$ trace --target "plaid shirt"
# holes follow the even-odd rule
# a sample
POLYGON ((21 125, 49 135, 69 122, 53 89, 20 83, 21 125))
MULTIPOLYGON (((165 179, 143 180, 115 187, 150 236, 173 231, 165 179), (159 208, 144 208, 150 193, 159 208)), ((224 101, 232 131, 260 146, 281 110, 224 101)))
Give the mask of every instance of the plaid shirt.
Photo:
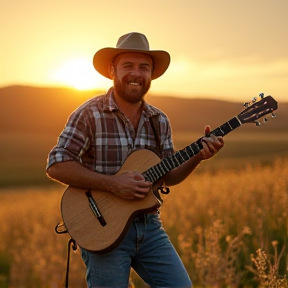
POLYGON ((137 133, 128 119, 118 108, 113 99, 113 87, 106 94, 90 99, 72 113, 69 118, 67 123, 59 137, 57 145, 50 151, 47 168, 57 162, 74 161, 81 163, 86 167, 91 170, 106 174, 115 174, 121 167, 126 158, 135 150, 144 149, 148 149, 154 152, 160 157, 160 154, 157 148, 157 143, 153 131, 149 117, 158 115, 161 142, 160 144, 162 157, 167 157, 173 154, 174 152, 171 136, 171 129, 169 121, 166 115, 161 111, 145 102, 144 103, 141 116, 138 127, 137 133))

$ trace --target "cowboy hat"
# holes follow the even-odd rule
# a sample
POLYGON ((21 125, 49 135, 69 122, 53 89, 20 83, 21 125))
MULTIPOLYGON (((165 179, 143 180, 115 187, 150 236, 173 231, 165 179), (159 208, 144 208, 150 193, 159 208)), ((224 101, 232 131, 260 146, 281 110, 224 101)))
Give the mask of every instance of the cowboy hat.
POLYGON ((122 53, 129 52, 137 52, 146 54, 150 55, 153 61, 153 70, 151 80, 155 79, 161 76, 165 72, 168 67, 170 63, 170 56, 168 52, 160 50, 150 50, 148 41, 145 35, 136 32, 132 32, 124 35, 120 37, 116 45, 116 48, 109 48, 111 47, 101 49, 95 53, 93 60, 93 64, 95 69, 102 75, 107 78, 112 79, 109 74, 108 70, 109 64, 111 64, 116 56, 122 53))

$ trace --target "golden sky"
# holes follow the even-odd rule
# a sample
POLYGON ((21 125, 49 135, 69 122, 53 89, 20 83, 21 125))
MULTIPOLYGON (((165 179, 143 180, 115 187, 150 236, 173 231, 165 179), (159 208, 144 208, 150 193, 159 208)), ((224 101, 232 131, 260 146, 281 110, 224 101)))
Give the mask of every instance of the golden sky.
POLYGON ((201 96, 234 101, 246 101, 261 92, 273 95, 277 100, 288 101, 288 0, 147 0, 143 1, 115 0, 0 0, 0 87, 18 84, 44 86, 72 86, 80 88, 101 88, 108 89, 112 83, 94 70, 92 60, 94 53, 104 47, 115 47, 117 41, 120 36, 132 31, 144 33, 149 40, 151 49, 160 49, 168 51, 171 56, 171 65, 163 76, 152 82, 151 93, 173 96, 190 97, 201 96))

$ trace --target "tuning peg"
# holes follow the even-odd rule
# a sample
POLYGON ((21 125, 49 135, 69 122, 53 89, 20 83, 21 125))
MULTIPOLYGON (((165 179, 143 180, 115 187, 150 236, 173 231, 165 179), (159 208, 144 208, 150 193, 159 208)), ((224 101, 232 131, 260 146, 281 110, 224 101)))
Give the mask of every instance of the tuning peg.
POLYGON ((261 126, 261 123, 259 121, 255 121, 256 126, 261 126))
POLYGON ((265 116, 263 119, 263 123, 266 123, 268 120, 265 116))
POLYGON ((252 100, 252 103, 254 103, 258 100, 257 99, 255 96, 252 100))
POLYGON ((244 104, 243 102, 243 106, 247 108, 248 106, 249 108, 249 102, 245 102, 244 104))
POLYGON ((271 114, 272 118, 276 118, 276 114, 274 112, 271 114))
POLYGON ((260 93, 259 96, 262 100, 264 97, 264 93, 260 93))

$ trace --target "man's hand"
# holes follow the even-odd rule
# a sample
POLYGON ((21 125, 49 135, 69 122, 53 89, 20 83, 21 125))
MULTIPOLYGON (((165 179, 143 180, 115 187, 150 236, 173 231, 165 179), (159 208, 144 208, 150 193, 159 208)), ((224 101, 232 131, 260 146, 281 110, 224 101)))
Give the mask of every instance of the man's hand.
POLYGON ((141 199, 145 197, 148 193, 152 187, 152 183, 145 181, 145 178, 140 173, 133 171, 129 171, 124 173, 111 176, 111 180, 110 184, 109 191, 120 197, 133 200, 134 199, 141 199))
POLYGON ((221 136, 216 136, 212 134, 210 134, 211 130, 210 126, 206 126, 204 131, 205 135, 202 139, 201 142, 202 140, 203 149, 200 151, 202 156, 202 160, 205 160, 210 158, 214 156, 224 145, 223 137, 221 136))

